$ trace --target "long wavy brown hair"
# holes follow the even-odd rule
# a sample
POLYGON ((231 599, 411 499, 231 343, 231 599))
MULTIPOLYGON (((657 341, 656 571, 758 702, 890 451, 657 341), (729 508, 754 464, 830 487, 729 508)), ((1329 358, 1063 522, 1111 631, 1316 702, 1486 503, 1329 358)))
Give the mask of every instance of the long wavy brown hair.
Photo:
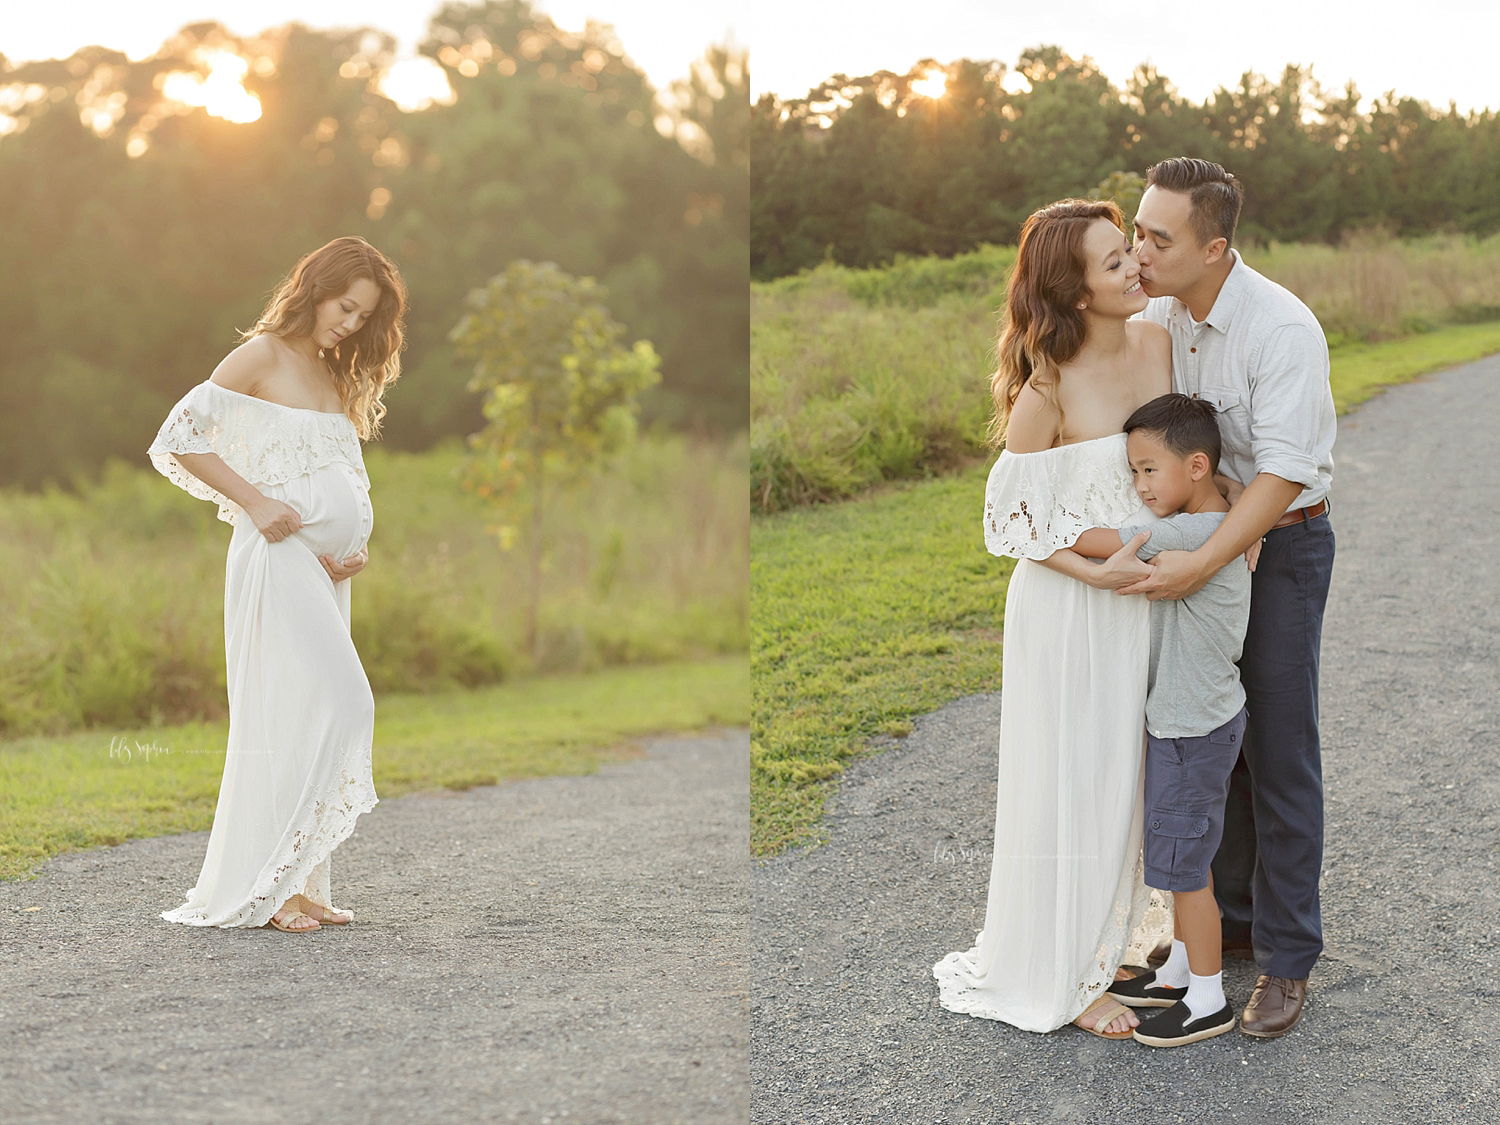
POLYGON ((257 324, 242 334, 242 340, 265 333, 288 339, 312 335, 316 325, 316 309, 321 302, 342 296, 357 279, 373 281, 382 293, 375 309, 360 328, 321 354, 332 375, 345 412, 364 441, 377 437, 386 409, 381 400, 386 389, 399 377, 407 294, 397 266, 361 237, 339 237, 303 257, 273 292, 257 324))
POLYGON ((1113 202, 1066 199, 1035 211, 1022 226, 1016 260, 1008 286, 1005 316, 997 345, 998 366, 990 381, 995 410, 990 429, 991 445, 998 445, 1003 440, 1008 419, 1023 386, 1031 379, 1062 414, 1057 397, 1057 369, 1077 355, 1088 331, 1082 311, 1077 308, 1079 300, 1089 297, 1082 246, 1086 231, 1099 219, 1106 219, 1124 231, 1122 210, 1113 202))

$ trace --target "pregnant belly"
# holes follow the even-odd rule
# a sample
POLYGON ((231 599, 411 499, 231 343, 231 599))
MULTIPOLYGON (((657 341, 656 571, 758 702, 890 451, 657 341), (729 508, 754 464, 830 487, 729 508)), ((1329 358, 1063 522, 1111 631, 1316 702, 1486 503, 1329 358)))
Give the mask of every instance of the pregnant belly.
POLYGON ((299 513, 303 527, 294 535, 315 555, 327 555, 340 559, 356 554, 366 545, 373 526, 373 509, 363 484, 352 466, 339 462, 325 466, 311 474, 277 485, 261 487, 263 493, 286 503, 299 513))

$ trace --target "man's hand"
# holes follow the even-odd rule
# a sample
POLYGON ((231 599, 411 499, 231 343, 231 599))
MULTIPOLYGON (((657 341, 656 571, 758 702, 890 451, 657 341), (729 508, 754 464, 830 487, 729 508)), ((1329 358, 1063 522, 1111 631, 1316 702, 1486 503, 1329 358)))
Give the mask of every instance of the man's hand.
POLYGON ((1153 573, 1142 580, 1118 589, 1118 594, 1145 594, 1151 601, 1185 598, 1203 587, 1218 569, 1206 565, 1201 547, 1199 551, 1162 551, 1153 558, 1153 573))
POLYGON ((1164 551, 1154 557, 1155 573, 1151 578, 1120 589, 1121 594, 1144 593, 1150 600, 1181 599, 1197 592, 1220 568, 1238 556, 1246 556, 1247 565, 1252 562, 1250 554, 1302 490, 1303 485, 1269 473, 1260 473, 1246 486, 1221 523, 1204 545, 1192 552, 1164 551))
POLYGON ((358 573, 367 565, 368 559, 367 549, 362 549, 358 554, 344 559, 340 562, 327 555, 319 556, 319 560, 334 583, 338 583, 358 573))

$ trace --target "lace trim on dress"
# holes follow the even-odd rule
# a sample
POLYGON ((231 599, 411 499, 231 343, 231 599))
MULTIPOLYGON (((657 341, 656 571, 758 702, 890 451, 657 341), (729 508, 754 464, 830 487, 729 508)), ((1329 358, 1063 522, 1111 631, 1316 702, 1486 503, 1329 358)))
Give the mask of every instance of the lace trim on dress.
POLYGON ((357 432, 347 416, 288 407, 234 392, 207 381, 190 390, 175 406, 147 451, 154 468, 192 496, 219 504, 218 518, 233 525, 242 509, 181 466, 172 453, 216 453, 247 482, 256 486, 274 485, 308 475, 329 464, 343 462, 353 467, 367 491, 369 487, 357 432))
MULTIPOLYGON (((1150 888, 1143 884, 1143 861, 1138 852, 1131 874, 1132 888, 1130 896, 1117 896, 1110 920, 1106 922, 1094 957, 1082 978, 1076 981, 1060 1027, 1072 1022, 1096 999, 1105 992, 1128 951, 1139 946, 1149 950, 1171 931, 1169 914, 1167 925, 1142 926, 1152 901, 1150 888)), ((941 1006, 946 1010, 979 1018, 1014 1023, 1014 1013, 998 1010, 984 998, 984 990, 967 982, 972 979, 984 935, 982 931, 976 938, 974 947, 966 953, 952 952, 933 966, 932 973, 939 985, 941 1006)), ((1028 1028, 1022 1030, 1051 1031, 1057 1028, 1028 1028)))
POLYGON ((1142 507, 1126 464, 1124 433, 1033 453, 1019 454, 1003 451, 988 476, 983 530, 987 550, 994 555, 1040 560, 1073 544, 1083 532, 1095 527, 1119 527, 1142 507))
POLYGON ((1131 944, 1133 934, 1141 925, 1151 900, 1150 888, 1143 883, 1143 858, 1138 854, 1132 873, 1132 892, 1128 899, 1117 899, 1114 911, 1086 974, 1075 984, 1072 1003, 1066 1019, 1069 1023, 1083 1013, 1091 1003, 1108 989, 1131 944))
MULTIPOLYGON (((309 874, 352 834, 359 816, 371 810, 378 802, 372 781, 372 750, 367 745, 354 764, 353 772, 342 772, 338 789, 329 796, 314 803, 310 814, 290 831, 291 849, 283 861, 259 875, 248 901, 227 918, 211 923, 203 906, 194 904, 197 888, 188 892, 188 902, 181 907, 161 915, 164 920, 200 926, 214 925, 220 928, 264 926, 296 888, 301 888, 309 874)), ((278 856, 285 850, 278 847, 278 856)))

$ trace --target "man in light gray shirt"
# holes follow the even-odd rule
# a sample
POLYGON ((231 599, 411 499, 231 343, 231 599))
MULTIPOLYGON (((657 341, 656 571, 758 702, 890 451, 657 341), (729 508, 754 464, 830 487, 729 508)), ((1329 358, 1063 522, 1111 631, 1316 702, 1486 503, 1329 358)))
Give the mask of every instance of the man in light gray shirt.
POLYGON ((1165 551, 1154 557, 1151 576, 1120 590, 1159 599, 1188 597, 1229 561, 1257 548, 1249 626, 1239 667, 1249 711, 1249 730, 1231 782, 1224 837, 1212 867, 1226 953, 1252 953, 1263 973, 1242 1018, 1240 1029, 1259 1038, 1285 1034, 1300 1019, 1308 976, 1323 947, 1318 887, 1323 845, 1323 802, 1317 714, 1317 689, 1321 628, 1336 543, 1327 515, 1335 426, 1326 342, 1315 316, 1293 294, 1250 269, 1230 247, 1244 194, 1239 182, 1216 163, 1177 157, 1153 166, 1134 222, 1141 283, 1152 300, 1143 317, 1167 327, 1173 340, 1174 391, 1210 400, 1219 410, 1223 449, 1222 482, 1233 507, 1205 544, 1191 551, 1165 551))

